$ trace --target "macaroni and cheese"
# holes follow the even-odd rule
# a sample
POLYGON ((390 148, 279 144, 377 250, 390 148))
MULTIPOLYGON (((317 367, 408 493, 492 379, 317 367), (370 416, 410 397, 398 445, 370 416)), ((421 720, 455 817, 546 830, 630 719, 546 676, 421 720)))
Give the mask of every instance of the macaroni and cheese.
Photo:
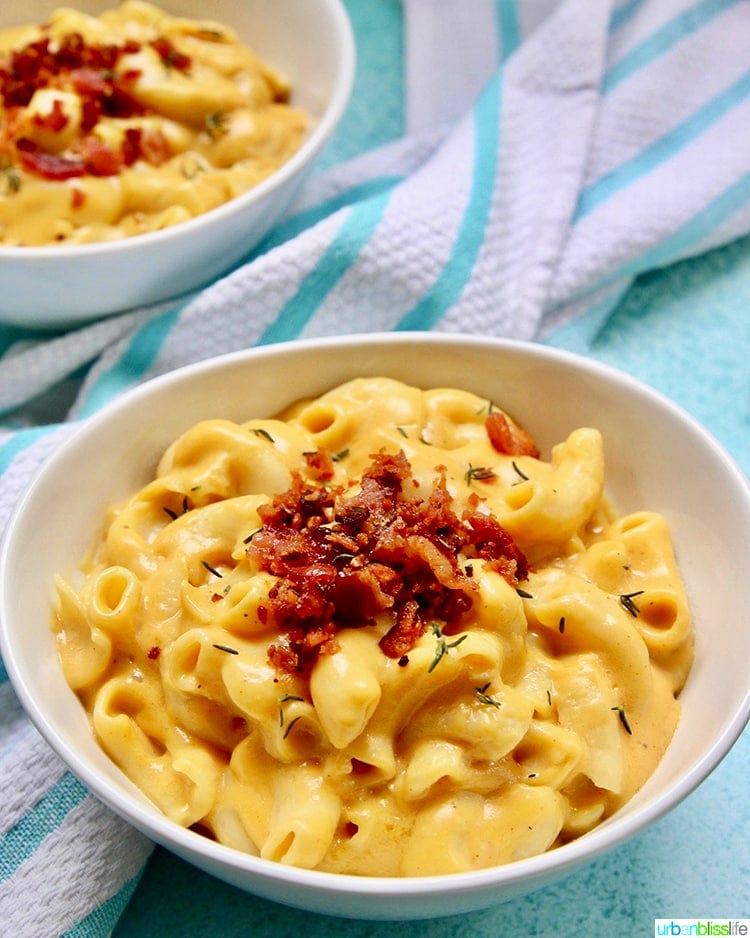
POLYGON ((93 242, 127 237, 168 227, 213 209, 255 186, 288 160, 301 145, 306 126, 305 114, 290 105, 288 82, 240 41, 231 29, 218 23, 173 16, 141 0, 127 0, 96 18, 62 6, 44 23, 0 31, 0 243, 19 246, 93 242))
POLYGON ((542 458, 533 437, 492 402, 453 388, 418 389, 384 377, 356 379, 270 419, 201 421, 167 448, 152 479, 123 503, 112 506, 78 583, 58 577, 54 627, 65 678, 81 699, 102 748, 169 818, 232 847, 281 863, 357 875, 412 876, 451 873, 501 864, 549 850, 590 830, 631 797, 657 765, 679 720, 678 696, 692 661, 692 620, 664 517, 646 509, 620 518, 606 499, 603 442, 597 429, 577 428, 542 458))

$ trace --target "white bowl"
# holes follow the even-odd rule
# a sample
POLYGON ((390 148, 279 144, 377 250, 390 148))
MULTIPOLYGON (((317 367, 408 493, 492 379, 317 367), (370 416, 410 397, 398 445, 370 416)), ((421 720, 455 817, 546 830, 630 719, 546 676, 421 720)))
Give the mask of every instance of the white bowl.
POLYGON ((0 564, 2 650, 13 685, 35 725, 76 775, 111 808, 157 842, 212 874, 258 895, 308 910, 351 917, 395 920, 446 915, 490 906, 558 879, 619 844, 675 806, 713 770, 739 736, 750 715, 750 630, 746 629, 745 586, 750 580, 750 490, 743 474, 719 444, 687 414, 654 391, 605 366, 539 345, 434 334, 405 333, 302 341, 245 351, 184 368, 134 389, 87 421, 43 468, 18 507, 8 533, 0 564), (683 711, 676 734, 656 772, 630 803, 592 832, 548 853, 496 868, 448 876, 397 879, 344 876, 291 868, 239 853, 167 821, 121 774, 95 743, 84 712, 62 678, 50 626, 53 573, 67 570, 89 547, 105 507, 144 484, 160 452, 182 431, 202 418, 221 416, 239 421, 273 414, 298 397, 317 394, 353 376, 382 374, 422 386, 451 385, 467 388, 507 409, 531 431, 545 453, 575 427, 592 424, 604 433, 609 491, 622 511, 647 508, 663 512, 670 525, 694 614, 697 637, 695 663, 681 698, 683 711))
MULTIPOLYGON (((258 243, 285 210, 341 119, 350 95, 355 67, 355 48, 351 27, 341 0, 213 0, 209 7, 197 0, 166 0, 158 4, 174 14, 217 20, 235 28, 239 37, 286 76, 292 85, 292 103, 308 113, 312 125, 302 146, 287 163, 255 188, 198 217, 170 228, 122 240, 94 244, 35 247, 0 246, 0 322, 33 328, 69 326, 129 308, 178 296, 208 283, 237 263, 258 243)), ((43 23, 54 8, 67 5, 57 0, 29 0, 20 5, 7 3, 0 6, 0 29, 21 23, 43 23)), ((116 0, 76 0, 75 8, 93 15, 116 5, 116 0)))

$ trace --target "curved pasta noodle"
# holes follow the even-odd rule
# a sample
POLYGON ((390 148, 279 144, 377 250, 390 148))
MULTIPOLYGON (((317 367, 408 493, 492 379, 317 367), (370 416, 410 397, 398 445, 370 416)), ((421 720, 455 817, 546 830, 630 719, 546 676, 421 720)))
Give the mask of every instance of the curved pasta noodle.
POLYGON ((90 714, 96 736, 115 762, 169 817, 239 850, 277 862, 358 875, 430 875, 511 862, 579 837, 611 814, 645 782, 668 744, 679 715, 678 695, 692 662, 692 623, 667 525, 662 515, 644 510, 619 518, 604 495, 603 445, 597 430, 576 429, 544 459, 507 415, 508 438, 490 428, 497 405, 451 387, 422 390, 378 377, 357 379, 269 420, 206 420, 189 429, 166 450, 151 481, 107 513, 104 533, 85 562, 80 589, 59 578, 54 626, 64 673, 90 714))
POLYGON ((497 506, 498 518, 523 548, 535 556, 554 548, 560 549, 590 520, 602 497, 604 478, 604 459, 601 435, 596 429, 582 428, 571 433, 567 439, 553 448, 551 462, 507 490, 502 497, 506 507, 497 506))
POLYGON ((88 599, 87 605, 88 619, 91 624, 118 638, 127 647, 132 632, 131 625, 140 607, 141 595, 141 583, 135 575, 125 567, 118 565, 113 565, 100 570, 87 585, 88 599))
POLYGON ((103 630, 92 625, 87 617, 84 602, 68 583, 60 577, 55 577, 57 604, 55 619, 56 643, 65 678, 70 687, 79 691, 101 680, 110 665, 112 650, 112 642, 103 630))
POLYGON ((104 684, 97 695, 92 714, 92 722, 102 746, 134 782, 173 820, 185 826, 195 823, 207 813, 215 801, 221 776, 220 767, 207 748, 196 740, 187 740, 163 719, 163 705, 153 683, 138 682, 128 678, 114 677, 104 684))

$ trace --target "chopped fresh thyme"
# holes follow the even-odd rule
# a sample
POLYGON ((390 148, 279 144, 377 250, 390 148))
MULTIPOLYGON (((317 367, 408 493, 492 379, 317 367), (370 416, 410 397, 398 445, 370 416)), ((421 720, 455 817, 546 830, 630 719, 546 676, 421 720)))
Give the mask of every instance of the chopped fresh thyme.
POLYGON ((15 194, 21 189, 21 176, 18 170, 13 165, 0 165, 0 175, 2 178, 2 191, 6 194, 15 194))
POLYGON ((202 560, 201 562, 205 569, 215 576, 221 579, 222 574, 205 560, 202 560))
POLYGON ((220 644, 213 644, 213 647, 218 650, 232 655, 238 655, 239 651, 229 646, 224 645, 220 644))
POLYGON ((435 655, 428 669, 428 673, 431 673, 449 650, 458 646, 468 637, 466 633, 459 635, 457 639, 452 642, 446 642, 441 629, 437 623, 433 622, 431 626, 433 632, 437 639, 437 643, 435 655))
POLYGON ((489 481, 496 478, 496 473, 490 467, 475 467, 470 464, 468 469, 464 477, 466 484, 470 485, 472 481, 489 481))
POLYGON ((285 716, 283 706, 284 703, 295 701, 302 702, 303 698, 299 696, 291 694, 286 694, 280 698, 279 705, 279 726, 283 728, 285 721, 285 716))
POLYGON ((564 634, 566 622, 565 616, 561 616, 558 623, 558 630, 560 634, 564 634))
POLYGON ((181 512, 179 514, 168 506, 162 506, 164 511, 172 520, 176 520, 181 514, 184 514, 190 510, 190 504, 188 496, 184 494, 181 506, 181 512))
POLYGON ((520 469, 515 460, 513 460, 512 463, 513 468, 522 481, 528 481, 529 477, 520 469))
POLYGON ((214 140, 221 136, 227 132, 227 117, 225 113, 221 111, 216 111, 207 115, 205 119, 205 127, 208 134, 214 140))
POLYGON ((286 740, 293 727, 300 718, 300 716, 298 716, 293 719, 287 725, 282 738, 286 740))
POLYGON ((192 157, 185 157, 180 164, 180 171, 183 177, 189 180, 196 178, 201 172, 205 171, 203 165, 196 159, 192 157))
POLYGON ((521 588, 516 588, 516 592, 521 598, 528 599, 533 599, 533 595, 526 591, 521 588))
POLYGON ((623 594, 619 596, 619 600, 624 609, 631 615, 634 617, 638 617, 640 610, 638 606, 634 601, 635 597, 642 595, 644 591, 640 590, 627 594, 623 594))
POLYGON ((253 428, 252 432, 256 435, 265 439, 272 444, 276 442, 271 435, 266 429, 260 427, 258 428, 253 428))
POLYGON ((334 462, 338 462, 345 458, 349 455, 349 449, 345 448, 336 454, 332 454, 331 458, 334 462))
POLYGON ((243 544, 247 544, 251 542, 254 537, 261 531, 263 530, 262 526, 250 532, 247 536, 243 538, 243 544))
POLYGON ((405 438, 408 438, 408 435, 405 429, 401 426, 397 426, 396 429, 399 434, 405 438))
POLYGON ((476 688, 476 695, 479 701, 484 704, 496 707, 497 708, 501 707, 501 701, 494 698, 487 693, 490 686, 490 682, 488 682, 480 687, 476 688))
POLYGON ((625 712, 623 707, 617 706, 610 709, 617 712, 619 717, 620 721, 628 735, 632 735, 632 730, 627 719, 625 712))

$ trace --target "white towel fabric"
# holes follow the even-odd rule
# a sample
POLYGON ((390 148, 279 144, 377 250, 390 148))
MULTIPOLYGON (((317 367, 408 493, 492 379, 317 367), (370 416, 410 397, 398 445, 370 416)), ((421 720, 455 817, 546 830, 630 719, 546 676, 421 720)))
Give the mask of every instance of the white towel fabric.
MULTIPOLYGON (((595 0, 405 0, 406 137, 314 176, 276 230, 242 265, 200 294, 149 309, 133 310, 57 336, 18 336, 0 358, 0 526, 40 463, 68 434, 71 426, 123 389, 177 366, 229 350, 304 336, 387 330, 431 329, 532 339, 587 311, 603 322, 638 274, 705 250, 750 232, 750 4, 745 0, 595 0)), ((0 919, 10 935, 42 937, 72 930, 78 935, 106 935, 129 896, 150 847, 146 840, 106 813, 48 752, 22 714, 6 679, 0 686, 0 768, 5 804, 0 821, 0 919)))

